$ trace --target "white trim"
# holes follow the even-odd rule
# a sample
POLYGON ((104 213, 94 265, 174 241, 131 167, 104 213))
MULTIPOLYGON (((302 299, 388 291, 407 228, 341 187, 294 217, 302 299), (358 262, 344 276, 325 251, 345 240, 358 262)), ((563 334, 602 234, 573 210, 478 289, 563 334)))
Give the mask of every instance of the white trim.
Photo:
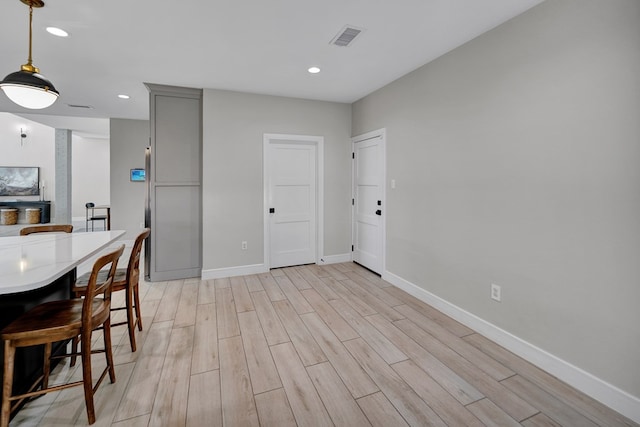
POLYGON ((316 254, 316 264, 318 264, 321 256, 324 252, 324 137, 314 137, 318 139, 316 144, 317 148, 316 159, 317 163, 316 180, 317 178, 316 188, 317 192, 316 215, 317 228, 316 243, 317 247, 316 254))
POLYGON ((267 156, 269 144, 271 140, 298 141, 310 142, 315 144, 316 148, 316 257, 315 261, 318 265, 324 250, 324 146, 324 136, 319 136, 280 134, 271 134, 265 133, 263 136, 263 239, 264 266, 270 266, 270 241, 269 216, 268 209, 270 204, 268 199, 269 187, 268 164, 269 160, 267 156))
MULTIPOLYGON (((386 220, 387 214, 389 210, 387 203, 386 191, 387 181, 387 164, 386 141, 386 128, 382 128, 377 130, 371 131, 351 138, 352 146, 352 153, 355 153, 355 144, 361 142, 378 137, 380 137, 383 156, 382 185, 382 208, 383 214, 381 218, 382 237, 381 246, 381 271, 377 272, 382 275, 386 270, 386 220)), ((355 230, 354 226, 355 218, 354 206, 352 204, 351 215, 351 227, 352 245, 355 245, 355 230)), ((355 175, 354 164, 352 160, 352 183, 351 187, 352 191, 352 198, 355 198, 354 190, 355 188, 355 175)))
POLYGON ((201 275, 201 279, 204 280, 231 277, 248 275, 264 273, 270 270, 263 264, 257 264, 253 265, 230 267, 214 269, 202 270, 201 275))
POLYGON ((322 265, 329 264, 341 263, 350 262, 352 261, 352 255, 351 253, 347 253, 345 254, 333 255, 325 256, 321 257, 318 263, 318 264, 322 265))
POLYGON ((634 396, 566 361, 500 328, 398 276, 385 270, 382 278, 392 284, 442 312, 514 353, 547 372, 636 422, 640 422, 640 398, 634 396))

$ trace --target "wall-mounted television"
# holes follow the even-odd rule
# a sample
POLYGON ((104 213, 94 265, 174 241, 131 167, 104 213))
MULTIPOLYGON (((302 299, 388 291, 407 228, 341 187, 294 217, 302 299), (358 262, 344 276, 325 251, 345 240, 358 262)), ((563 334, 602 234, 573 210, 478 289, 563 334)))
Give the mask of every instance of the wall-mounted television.
POLYGON ((137 168, 135 169, 131 169, 130 174, 130 181, 135 182, 144 182, 145 180, 145 170, 143 169, 137 168))
POLYGON ((0 167, 0 196, 35 196, 39 195, 39 167, 0 167))

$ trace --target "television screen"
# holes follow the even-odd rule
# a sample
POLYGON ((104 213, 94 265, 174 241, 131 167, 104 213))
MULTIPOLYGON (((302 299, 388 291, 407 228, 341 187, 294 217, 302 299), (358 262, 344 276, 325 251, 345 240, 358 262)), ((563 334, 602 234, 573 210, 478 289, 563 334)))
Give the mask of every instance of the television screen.
POLYGON ((130 181, 137 182, 144 182, 145 180, 145 170, 143 169, 131 169, 130 176, 130 181))
POLYGON ((39 167, 0 167, 0 196, 35 196, 39 195, 39 167))

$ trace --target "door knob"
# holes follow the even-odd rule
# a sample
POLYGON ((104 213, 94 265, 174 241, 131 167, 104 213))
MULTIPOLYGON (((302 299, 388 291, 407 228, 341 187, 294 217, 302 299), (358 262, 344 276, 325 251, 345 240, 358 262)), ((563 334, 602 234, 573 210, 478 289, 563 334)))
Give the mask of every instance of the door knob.
POLYGON ((381 214, 381 210, 376 210, 375 214, 380 216, 381 214))
POLYGON ((269 211, 269 213, 275 213, 275 208, 270 208, 269 211))

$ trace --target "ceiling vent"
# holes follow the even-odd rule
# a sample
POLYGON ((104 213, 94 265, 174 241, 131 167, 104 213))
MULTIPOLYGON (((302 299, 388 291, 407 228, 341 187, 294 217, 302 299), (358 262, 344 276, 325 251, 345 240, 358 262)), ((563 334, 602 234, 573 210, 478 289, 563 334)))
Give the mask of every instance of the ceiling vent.
POLYGON ((338 46, 343 47, 349 46, 364 30, 364 29, 351 26, 346 26, 331 40, 330 44, 338 46))
POLYGON ((68 104, 67 103, 68 107, 74 108, 89 109, 93 109, 93 107, 88 105, 69 104, 68 104))

